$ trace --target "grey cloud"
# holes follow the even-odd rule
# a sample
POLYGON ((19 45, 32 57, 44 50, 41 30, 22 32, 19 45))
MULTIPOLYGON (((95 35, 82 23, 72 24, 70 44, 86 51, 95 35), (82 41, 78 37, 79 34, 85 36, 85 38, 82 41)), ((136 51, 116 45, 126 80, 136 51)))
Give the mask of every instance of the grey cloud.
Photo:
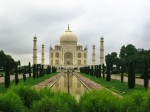
POLYGON ((146 22, 145 18, 149 17, 149 12, 142 13, 146 10, 144 9, 149 10, 149 2, 144 0, 142 3, 140 0, 133 1, 127 0, 119 1, 121 0, 116 0, 116 2, 107 0, 97 1, 98 0, 90 1, 82 1, 76 0, 71 3, 67 0, 63 0, 62 2, 58 1, 57 0, 53 2, 48 0, 40 2, 33 0, 27 0, 23 1, 16 0, 9 2, 5 1, 0 8, 3 7, 4 10, 0 10, 0 16, 1 14, 0 23, 0 50, 3 50, 14 55, 14 56, 18 61, 19 57, 24 63, 32 60, 33 37, 36 33, 38 45, 39 61, 40 59, 41 46, 44 42, 45 46, 46 56, 48 56, 49 45, 54 45, 58 42, 61 35, 67 28, 67 24, 70 24, 71 30, 78 36, 78 40, 85 46, 87 44, 89 51, 89 63, 91 63, 91 55, 92 45, 95 44, 96 46, 96 55, 98 61, 99 59, 99 39, 103 34, 105 42, 105 54, 115 51, 115 52, 119 52, 119 48, 123 45, 130 43, 136 46, 148 49, 150 40, 149 41, 150 32, 149 34, 150 25, 149 18, 146 22))

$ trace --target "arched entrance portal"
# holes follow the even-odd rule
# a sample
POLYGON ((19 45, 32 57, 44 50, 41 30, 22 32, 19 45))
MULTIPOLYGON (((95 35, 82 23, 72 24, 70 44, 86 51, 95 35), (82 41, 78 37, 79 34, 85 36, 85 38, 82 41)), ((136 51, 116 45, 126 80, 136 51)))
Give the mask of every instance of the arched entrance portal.
POLYGON ((65 53, 64 58, 64 65, 73 65, 73 57, 72 53, 68 52, 69 53, 65 53))

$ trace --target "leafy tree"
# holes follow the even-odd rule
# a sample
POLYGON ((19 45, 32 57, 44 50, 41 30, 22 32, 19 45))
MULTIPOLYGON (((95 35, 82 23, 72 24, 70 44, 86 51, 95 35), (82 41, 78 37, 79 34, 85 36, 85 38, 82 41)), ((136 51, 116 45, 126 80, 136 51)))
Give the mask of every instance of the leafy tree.
MULTIPOLYGON (((129 63, 130 59, 134 57, 134 60, 137 54, 137 50, 134 45, 130 44, 126 45, 128 46, 123 46, 121 47, 119 56, 122 61, 123 61, 125 68, 128 68, 129 63)), ((124 69, 126 70, 128 69, 124 69)))
POLYGON ((130 44, 129 43, 126 47, 126 54, 127 58, 129 58, 137 54, 137 50, 134 45, 130 44))
POLYGON ((106 63, 109 63, 110 65, 110 71, 112 71, 112 73, 117 73, 115 72, 119 73, 121 64, 121 62, 120 58, 117 57, 117 53, 115 52, 110 53, 112 54, 107 54, 105 57, 106 63), (113 67, 114 65, 115 67, 116 68, 113 67))
POLYGON ((113 66, 113 62, 111 54, 107 54, 105 57, 105 59, 106 63, 110 63, 111 69, 112 71, 113 66))
POLYGON ((126 47, 124 46, 122 46, 120 50, 120 52, 119 56, 124 63, 126 60, 126 47))
POLYGON ((2 49, 0 52, 0 67, 4 69, 5 71, 5 64, 7 61, 8 59, 10 63, 9 68, 11 72, 14 68, 15 70, 15 64, 19 62, 15 62, 13 58, 12 59, 11 55, 6 55, 2 49))

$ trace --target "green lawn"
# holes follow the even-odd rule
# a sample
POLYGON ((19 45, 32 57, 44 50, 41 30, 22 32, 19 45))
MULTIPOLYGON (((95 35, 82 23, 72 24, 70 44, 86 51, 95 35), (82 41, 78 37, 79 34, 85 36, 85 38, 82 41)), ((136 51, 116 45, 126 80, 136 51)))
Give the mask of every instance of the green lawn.
POLYGON ((131 93, 135 91, 140 91, 145 92, 146 91, 144 87, 140 85, 135 85, 135 88, 133 89, 129 89, 128 87, 128 83, 126 82, 121 83, 121 81, 117 80, 113 80, 112 78, 110 82, 106 81, 106 79, 101 78, 97 78, 94 76, 92 76, 85 74, 82 73, 80 74, 90 79, 99 84, 100 84, 105 87, 119 94, 123 95, 123 96, 131 93))
MULTIPOLYGON (((20 79, 19 82, 20 83, 24 85, 31 86, 33 86, 51 77, 57 74, 58 73, 51 73, 53 74, 45 75, 43 76, 45 77, 41 77, 33 79, 33 77, 29 78, 30 77, 26 78, 26 81, 23 81, 23 79, 20 79)), ((8 89, 6 87, 5 89, 5 84, 4 83, 0 83, 0 92, 4 92, 8 89)), ((10 85, 15 85, 15 83, 16 82, 12 81, 11 80, 10 85)))

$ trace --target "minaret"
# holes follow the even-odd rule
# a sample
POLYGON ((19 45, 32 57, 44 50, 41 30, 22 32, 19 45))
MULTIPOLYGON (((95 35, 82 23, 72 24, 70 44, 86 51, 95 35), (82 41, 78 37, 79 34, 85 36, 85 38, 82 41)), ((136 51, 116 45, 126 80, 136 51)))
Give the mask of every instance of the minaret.
POLYGON ((33 64, 37 64, 37 38, 35 34, 33 41, 33 64))
POLYGON ((68 30, 70 30, 69 23, 68 25, 68 30))
POLYGON ((44 44, 42 44, 42 48, 41 59, 41 64, 44 65, 44 59, 45 61, 44 56, 44 44))
POLYGON ((49 51, 49 65, 51 65, 51 46, 50 44, 49 51))
POLYGON ((103 35, 100 39, 100 65, 104 64, 104 40, 103 35))
POLYGON ((92 50, 92 65, 95 65, 95 45, 93 45, 92 50))

